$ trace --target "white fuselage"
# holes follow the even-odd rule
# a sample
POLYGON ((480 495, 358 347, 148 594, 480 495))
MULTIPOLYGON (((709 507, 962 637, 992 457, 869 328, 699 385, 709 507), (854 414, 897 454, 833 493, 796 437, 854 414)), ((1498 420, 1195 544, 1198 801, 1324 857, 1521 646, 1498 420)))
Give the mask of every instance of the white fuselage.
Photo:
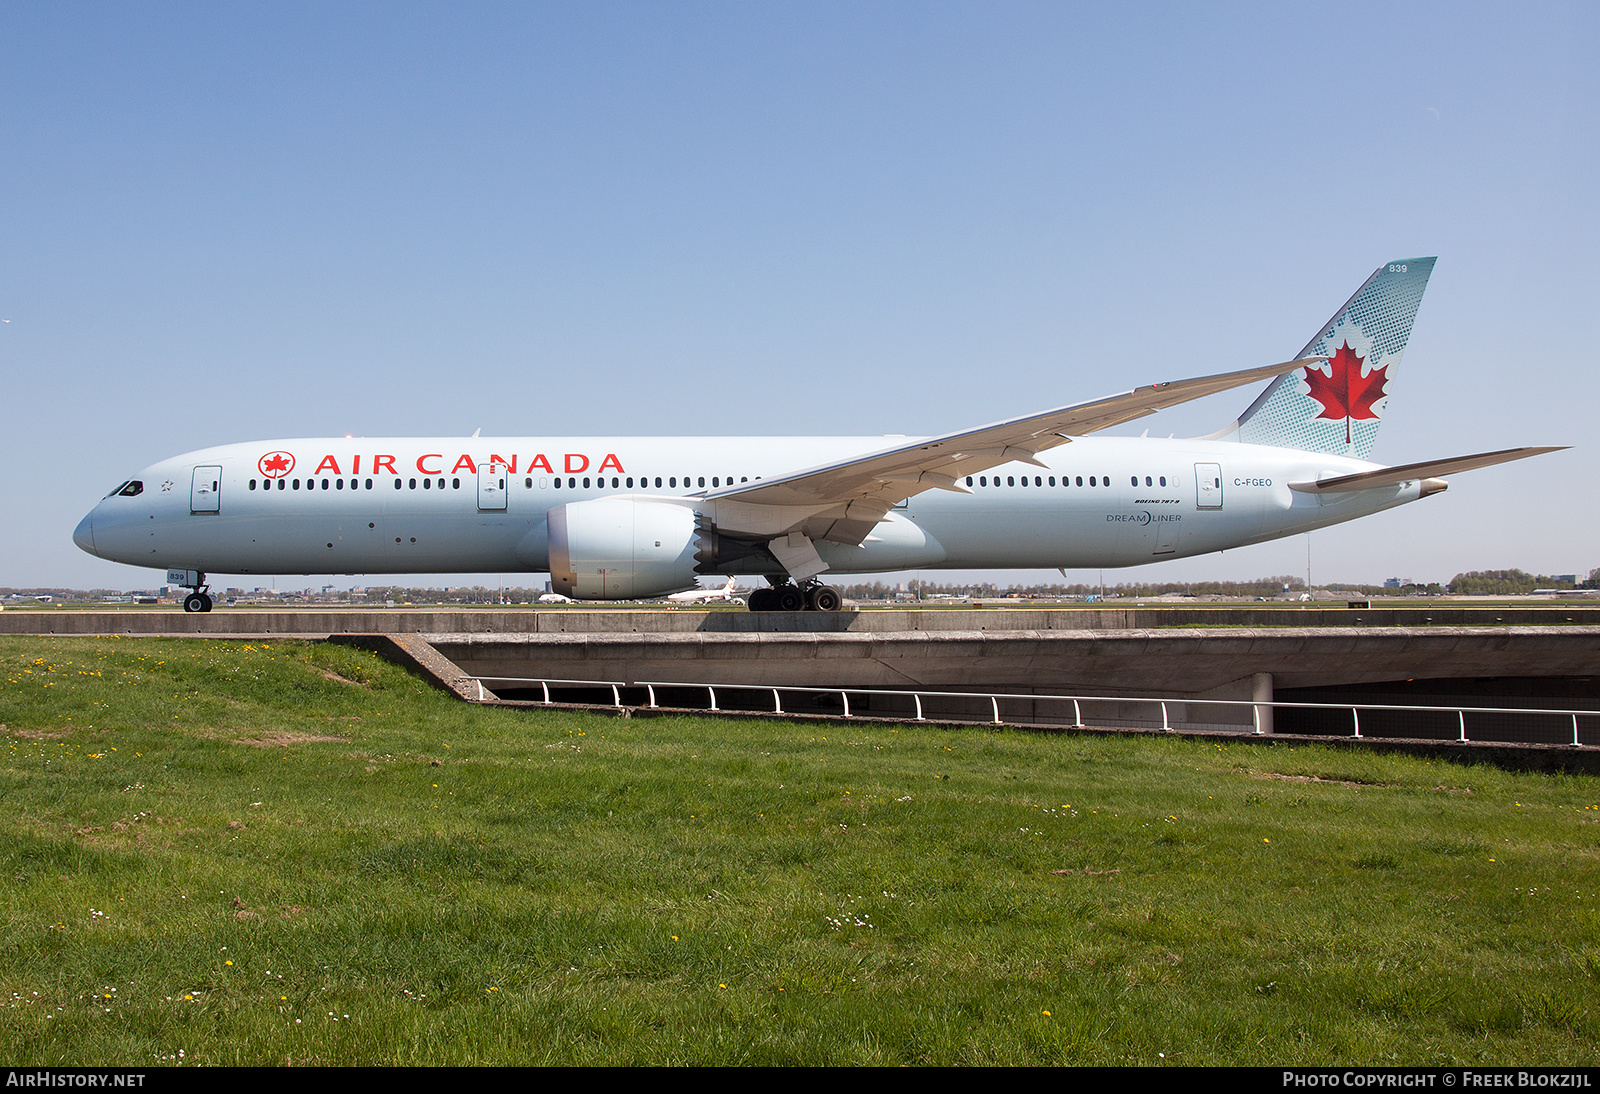
MULTIPOLYGON (((882 449, 884 438, 619 438, 283 440, 230 445, 193 452, 152 465, 139 474, 140 492, 107 496, 81 523, 74 538, 87 552, 131 565, 234 574, 346 574, 549 571, 547 512, 556 506, 606 497, 675 498, 694 508, 696 495, 882 449)), ((1224 441, 1089 437, 1043 452, 1038 466, 1014 462, 971 478, 971 494, 929 489, 892 511, 860 547, 818 541, 816 547, 832 574, 854 574, 910 569, 1071 568, 1120 567, 1219 551, 1338 523, 1414 500, 1424 493, 1417 482, 1338 494, 1292 491, 1288 484, 1367 470, 1378 465, 1346 457, 1224 441)))

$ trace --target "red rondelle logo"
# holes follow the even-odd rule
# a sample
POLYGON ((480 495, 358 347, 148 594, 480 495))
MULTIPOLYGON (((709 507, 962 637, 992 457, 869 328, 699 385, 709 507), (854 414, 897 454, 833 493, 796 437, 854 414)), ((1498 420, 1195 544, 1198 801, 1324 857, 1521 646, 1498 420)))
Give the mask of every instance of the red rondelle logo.
POLYGON ((273 451, 262 456, 258 462, 258 467, 262 475, 269 479, 282 478, 291 472, 295 464, 295 458, 291 453, 284 451, 273 451))

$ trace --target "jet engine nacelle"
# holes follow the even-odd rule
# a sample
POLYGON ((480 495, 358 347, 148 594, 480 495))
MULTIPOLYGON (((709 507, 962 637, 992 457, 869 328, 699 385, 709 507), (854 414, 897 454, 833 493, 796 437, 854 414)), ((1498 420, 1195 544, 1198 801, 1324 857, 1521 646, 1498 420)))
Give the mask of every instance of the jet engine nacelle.
POLYGON ((606 498, 559 505, 546 514, 553 591, 577 599, 602 600, 658 596, 695 587, 696 515, 687 505, 623 498, 606 498))

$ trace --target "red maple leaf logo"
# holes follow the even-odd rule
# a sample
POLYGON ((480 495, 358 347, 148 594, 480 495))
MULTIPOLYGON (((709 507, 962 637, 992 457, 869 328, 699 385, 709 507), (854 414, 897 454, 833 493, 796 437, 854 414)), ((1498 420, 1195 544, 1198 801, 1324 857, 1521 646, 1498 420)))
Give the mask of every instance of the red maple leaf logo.
POLYGON ((294 465, 295 461, 291 453, 280 451, 265 454, 258 462, 258 468, 265 477, 274 479, 287 475, 294 465))
POLYGON ((1308 367, 1304 371, 1304 378, 1309 387, 1309 396, 1321 404, 1322 410, 1315 418, 1337 421, 1342 418, 1346 421, 1346 444, 1351 442, 1351 420, 1374 420, 1380 418, 1373 405, 1383 396, 1387 381, 1386 367, 1374 368, 1366 376, 1362 375, 1363 358, 1355 353, 1345 342, 1328 361, 1332 375, 1324 374, 1321 369, 1308 367))

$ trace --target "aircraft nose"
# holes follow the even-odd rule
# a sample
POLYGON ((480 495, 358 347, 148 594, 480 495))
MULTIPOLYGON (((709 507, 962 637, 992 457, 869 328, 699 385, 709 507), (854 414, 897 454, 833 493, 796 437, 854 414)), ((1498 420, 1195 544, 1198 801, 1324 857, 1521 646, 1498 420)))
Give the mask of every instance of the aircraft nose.
POLYGON ((98 555, 94 543, 92 525, 93 515, 92 511, 80 521, 73 534, 73 540, 82 550, 93 555, 98 555))

